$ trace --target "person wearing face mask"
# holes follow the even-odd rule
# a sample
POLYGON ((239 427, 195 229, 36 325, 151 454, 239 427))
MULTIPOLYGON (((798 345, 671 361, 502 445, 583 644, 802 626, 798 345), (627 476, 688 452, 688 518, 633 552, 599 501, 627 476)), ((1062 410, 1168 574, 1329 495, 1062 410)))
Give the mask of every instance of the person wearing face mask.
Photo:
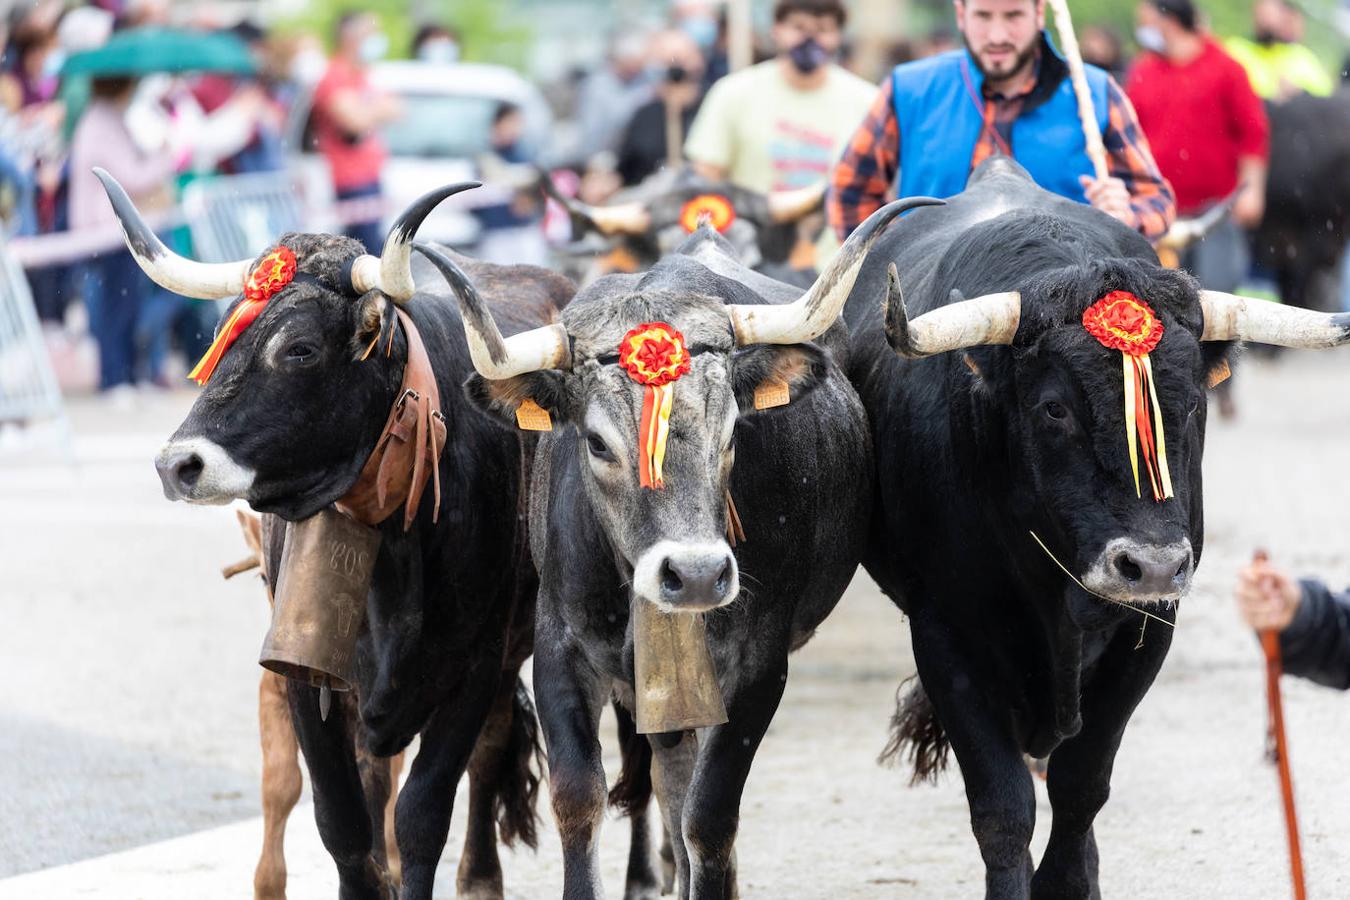
POLYGON ((655 86, 655 98, 638 108, 624 129, 617 152, 617 172, 625 186, 636 185, 679 156, 681 145, 699 109, 704 61, 699 48, 685 32, 672 30, 655 35, 651 47, 651 58, 664 67, 655 86))
POLYGON ((773 40, 778 52, 775 58, 727 76, 713 84, 691 128, 684 152, 699 173, 714 181, 728 180, 737 186, 762 193, 814 186, 826 180, 839 148, 865 112, 875 90, 872 85, 835 64, 848 14, 841 0, 778 0, 774 8, 773 40))
POLYGON ((418 61, 440 64, 450 64, 460 61, 460 41, 458 35, 446 27, 435 24, 424 24, 417 29, 412 46, 413 55, 418 61))
MULTIPOLYGON (((330 166, 337 201, 380 198, 380 174, 387 150, 377 129, 401 115, 401 106, 396 97, 376 90, 369 82, 369 65, 385 57, 389 43, 372 14, 354 11, 341 17, 336 28, 337 47, 325 73, 315 88, 313 101, 315 134, 318 149, 330 166)), ((384 237, 380 227, 380 217, 377 212, 367 220, 351 223, 344 229, 347 235, 361 241, 370 253, 378 253, 384 237)))
POLYGON ((1329 96, 1335 90, 1335 84, 1330 74, 1310 49, 1303 44, 1304 24, 1302 12, 1291 0, 1257 0, 1253 7, 1253 38, 1234 37, 1224 42, 1225 50, 1247 70, 1254 91, 1263 99, 1281 101, 1301 92, 1319 96, 1329 96))
POLYGON ((949 197, 962 191, 972 170, 991 155, 1014 157, 1042 188, 1077 202, 1090 204, 1153 240, 1165 235, 1175 216, 1174 198, 1124 92, 1104 70, 1087 65, 1086 76, 1107 159, 1109 177, 1096 179, 1067 66, 1045 34, 1045 0, 956 0, 953 7, 965 48, 897 67, 881 88, 833 174, 827 209, 830 224, 842 240, 886 201, 898 173, 899 195, 949 197))
POLYGON ((1189 217, 1201 214, 1239 189, 1229 217, 1185 252, 1180 263, 1208 289, 1232 293, 1249 270, 1250 256, 1244 230, 1257 227, 1263 215, 1269 139, 1267 116, 1244 71, 1211 36, 1200 29, 1197 10, 1190 0, 1146 0, 1136 9, 1137 39, 1144 51, 1135 59, 1125 86, 1152 145, 1161 170, 1176 190, 1178 214, 1189 217))

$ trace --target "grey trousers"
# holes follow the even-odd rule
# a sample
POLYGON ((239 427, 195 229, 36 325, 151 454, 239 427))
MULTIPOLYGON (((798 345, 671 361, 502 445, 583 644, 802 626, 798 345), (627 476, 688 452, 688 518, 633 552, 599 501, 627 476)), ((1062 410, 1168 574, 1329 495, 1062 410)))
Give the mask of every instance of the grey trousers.
POLYGON ((1214 227, 1207 237, 1188 248, 1181 258, 1181 267, 1197 278, 1204 289, 1233 293, 1249 272, 1251 262, 1249 244, 1246 233, 1229 219, 1214 227))

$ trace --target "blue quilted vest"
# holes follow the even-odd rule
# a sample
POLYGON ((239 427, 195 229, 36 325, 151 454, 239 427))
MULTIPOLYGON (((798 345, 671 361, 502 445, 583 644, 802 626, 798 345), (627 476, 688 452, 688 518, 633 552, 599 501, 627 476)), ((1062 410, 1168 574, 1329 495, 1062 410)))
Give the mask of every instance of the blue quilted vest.
MULTIPOLYGON (((923 195, 945 198, 963 191, 970 173, 972 156, 983 127, 982 75, 965 49, 897 66, 892 75, 895 108, 900 134, 900 197, 923 195)), ((1093 174, 1071 81, 1067 73, 1049 98, 1020 116, 1012 125, 1011 146, 1014 157, 1042 188, 1078 202, 1087 202, 1078 176, 1093 174)), ((1108 121, 1108 76, 1102 69, 1085 67, 1099 128, 1105 133, 1108 121)), ((1046 41, 1042 52, 1055 52, 1046 41)))

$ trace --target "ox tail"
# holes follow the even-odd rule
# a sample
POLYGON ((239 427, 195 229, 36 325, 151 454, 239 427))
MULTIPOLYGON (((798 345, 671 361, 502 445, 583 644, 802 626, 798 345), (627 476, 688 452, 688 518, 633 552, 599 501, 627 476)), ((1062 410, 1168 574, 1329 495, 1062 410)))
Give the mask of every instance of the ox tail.
POLYGON ((540 740, 538 719, 532 699, 522 680, 517 679, 508 742, 503 751, 503 766, 496 796, 496 816, 500 840, 510 847, 518 840, 532 849, 537 848, 537 798, 544 769, 544 751, 540 740))
POLYGON ((616 700, 613 704, 617 719, 622 758, 621 774, 608 795, 609 804, 631 817, 645 813, 651 799, 653 787, 651 777, 652 750, 648 739, 645 735, 637 733, 634 721, 629 712, 616 700))
POLYGON ((945 733, 930 700, 916 675, 902 682, 896 692, 896 710, 891 719, 891 737, 878 759, 878 763, 897 763, 903 753, 913 770, 910 785, 916 785, 926 781, 936 783, 939 775, 948 765, 950 747, 945 733))

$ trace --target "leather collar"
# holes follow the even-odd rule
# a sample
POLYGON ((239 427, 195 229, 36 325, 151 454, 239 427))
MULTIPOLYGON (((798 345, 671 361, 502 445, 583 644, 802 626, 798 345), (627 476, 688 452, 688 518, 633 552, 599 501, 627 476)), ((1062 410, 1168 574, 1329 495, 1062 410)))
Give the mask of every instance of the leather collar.
POLYGON ((425 346, 413 321, 403 310, 395 308, 407 340, 407 359, 398 395, 375 447, 351 489, 335 503, 338 510, 367 525, 375 526, 389 518, 400 504, 404 505, 404 532, 411 528, 428 481, 432 483, 434 491, 433 523, 438 520, 441 495, 439 476, 439 461, 445 446, 447 427, 441 410, 439 390, 425 346))

